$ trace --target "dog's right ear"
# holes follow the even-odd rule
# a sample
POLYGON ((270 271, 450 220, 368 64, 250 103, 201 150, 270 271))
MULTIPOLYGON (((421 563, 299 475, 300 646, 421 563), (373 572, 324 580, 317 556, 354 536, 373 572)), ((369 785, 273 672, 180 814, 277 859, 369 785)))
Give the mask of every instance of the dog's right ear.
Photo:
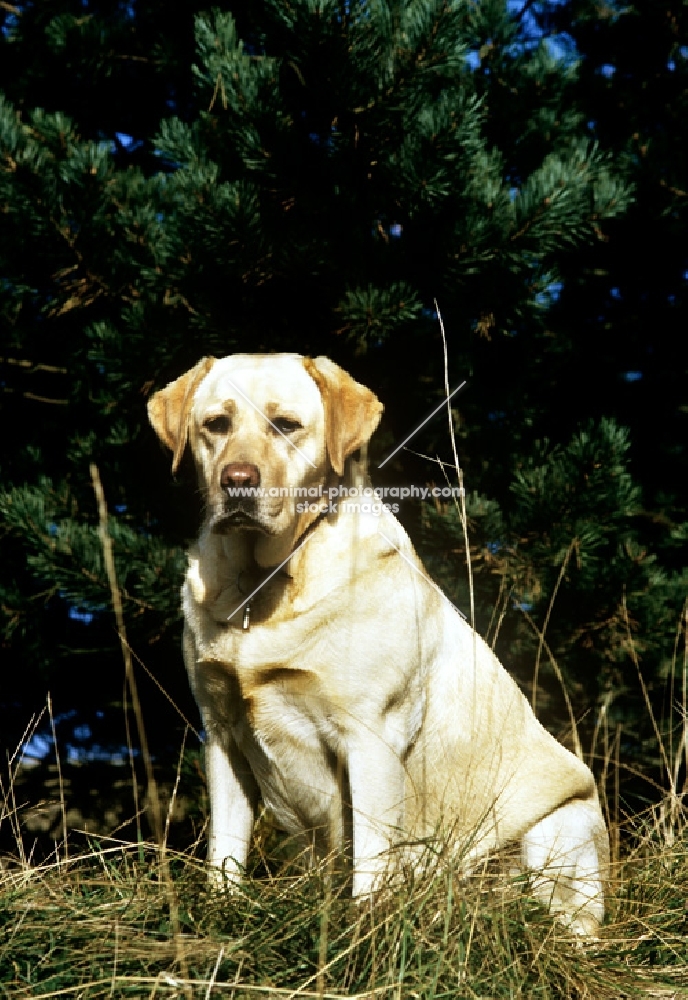
POLYGON ((217 361, 212 357, 204 357, 194 367, 151 397, 147 405, 149 419, 159 438, 173 453, 172 473, 176 474, 187 442, 190 414, 196 389, 217 361))

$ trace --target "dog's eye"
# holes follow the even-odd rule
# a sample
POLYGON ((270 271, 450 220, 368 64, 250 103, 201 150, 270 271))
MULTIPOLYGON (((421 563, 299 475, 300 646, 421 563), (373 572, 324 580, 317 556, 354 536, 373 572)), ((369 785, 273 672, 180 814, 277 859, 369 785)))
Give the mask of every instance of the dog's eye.
POLYGON ((230 418, 225 415, 217 415, 206 419, 203 425, 206 430, 213 434, 224 434, 228 432, 230 428, 230 418))
POLYGON ((288 417, 277 417, 273 419, 272 423, 275 428, 283 434, 288 434, 302 428, 302 424, 297 419, 288 417))

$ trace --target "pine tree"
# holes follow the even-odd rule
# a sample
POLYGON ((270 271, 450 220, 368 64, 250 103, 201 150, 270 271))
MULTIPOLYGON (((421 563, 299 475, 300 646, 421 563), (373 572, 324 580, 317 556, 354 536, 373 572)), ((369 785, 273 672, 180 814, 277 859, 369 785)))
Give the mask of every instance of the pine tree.
POLYGON ((646 529, 670 565, 684 566, 687 511, 684 485, 687 474, 685 377, 688 367, 686 336, 688 297, 688 257, 684 243, 688 208, 688 152, 685 123, 688 106, 688 15, 684 3, 610 2, 601 6, 582 0, 572 0, 564 4, 532 4, 531 14, 564 30, 584 56, 575 86, 577 102, 591 134, 621 163, 634 186, 634 199, 629 211, 606 226, 606 238, 568 257, 561 295, 551 320, 573 346, 568 359, 573 380, 561 386, 567 410, 576 409, 583 393, 591 415, 613 415, 632 430, 634 471, 644 485, 644 504, 654 513, 646 518, 646 529))
MULTIPOLYGON (((121 683, 88 469, 95 461, 103 477, 132 644, 168 688, 178 629, 176 606, 184 539, 194 532, 193 487, 169 483, 169 471, 145 422, 145 396, 205 354, 284 349, 329 354, 374 388, 388 405, 388 419, 376 447, 381 451, 443 396, 442 352, 433 300, 438 299, 450 338, 451 380, 470 379, 456 431, 470 486, 493 495, 505 490, 548 412, 541 385, 565 364, 568 344, 549 330, 549 308, 557 299, 561 272, 574 249, 604 237, 606 225, 628 208, 631 191, 619 168, 592 138, 575 99, 579 67, 544 38, 535 41, 504 0, 471 5, 459 0, 316 0, 267 0, 248 9, 228 3, 195 19, 196 56, 186 62, 183 24, 156 4, 89 4, 87 13, 67 2, 5 14, 2 48, 15 68, 36 39, 49 50, 48 75, 35 55, 17 75, 7 75, 0 113, 1 297, 6 424, 18 430, 3 466, 3 608, 8 674, 22 677, 15 696, 25 699, 36 670, 74 689, 74 678, 111 673, 110 698, 121 683), (102 119, 83 94, 91 84, 108 97, 102 119), (53 66, 69 70, 54 96, 50 91, 53 66), (132 63, 120 97, 121 63, 132 63)), ((438 424, 429 427, 422 449, 448 448, 438 424)), ((84 682, 72 697, 94 701, 84 682)))

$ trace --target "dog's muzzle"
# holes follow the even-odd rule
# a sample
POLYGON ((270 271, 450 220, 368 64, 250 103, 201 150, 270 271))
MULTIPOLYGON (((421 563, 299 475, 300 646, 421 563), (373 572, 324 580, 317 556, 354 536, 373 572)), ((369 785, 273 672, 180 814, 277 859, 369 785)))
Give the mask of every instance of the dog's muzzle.
POLYGON ((220 485, 224 494, 222 508, 213 519, 213 532, 224 532, 231 529, 244 527, 261 529, 262 527, 257 515, 259 498, 256 492, 260 486, 261 480, 260 470, 253 463, 236 462, 228 464, 221 470, 220 485))

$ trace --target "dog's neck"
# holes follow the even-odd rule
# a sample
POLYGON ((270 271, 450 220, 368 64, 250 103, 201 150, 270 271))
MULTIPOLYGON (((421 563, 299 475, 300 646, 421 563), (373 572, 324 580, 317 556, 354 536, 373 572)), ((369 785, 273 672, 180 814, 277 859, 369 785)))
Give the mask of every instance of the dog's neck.
POLYGON ((253 553, 254 566, 239 569, 237 575, 237 589, 242 596, 247 595, 243 607, 242 628, 246 631, 250 628, 253 597, 259 593, 262 586, 272 578, 281 574, 289 578, 288 565, 292 557, 308 540, 311 535, 328 515, 327 507, 319 513, 313 516, 281 562, 274 568, 261 566, 253 553))
MULTIPOLYGON (((276 539, 260 535, 256 537, 253 548, 249 545, 241 551, 241 558, 235 564, 239 574, 265 578, 277 568, 282 569, 288 576, 288 563, 292 556, 307 542, 311 535, 328 516, 328 510, 326 506, 318 514, 310 514, 297 522, 296 531, 288 533, 288 539, 283 535, 276 539), (272 545, 260 545, 265 542, 272 542, 272 545)), ((252 533, 246 532, 249 541, 252 533)))
POLYGON ((264 570, 268 570, 285 562, 299 547, 303 539, 307 537, 316 525, 322 521, 327 512, 326 506, 325 510, 318 513, 304 512, 296 518, 292 529, 276 536, 247 532, 254 542, 252 552, 249 548, 249 557, 255 566, 264 570))
POLYGON ((334 510, 327 504, 330 488, 361 486, 368 484, 367 473, 367 455, 364 454, 360 459, 350 457, 346 462, 343 476, 337 476, 332 469, 322 486, 323 493, 322 502, 323 509, 319 512, 308 510, 298 514, 291 529, 277 536, 272 536, 254 533, 255 539, 252 554, 252 558, 256 566, 262 569, 268 569, 282 564, 299 549, 303 541, 309 537, 311 532, 326 518, 336 519, 338 506, 334 510))

